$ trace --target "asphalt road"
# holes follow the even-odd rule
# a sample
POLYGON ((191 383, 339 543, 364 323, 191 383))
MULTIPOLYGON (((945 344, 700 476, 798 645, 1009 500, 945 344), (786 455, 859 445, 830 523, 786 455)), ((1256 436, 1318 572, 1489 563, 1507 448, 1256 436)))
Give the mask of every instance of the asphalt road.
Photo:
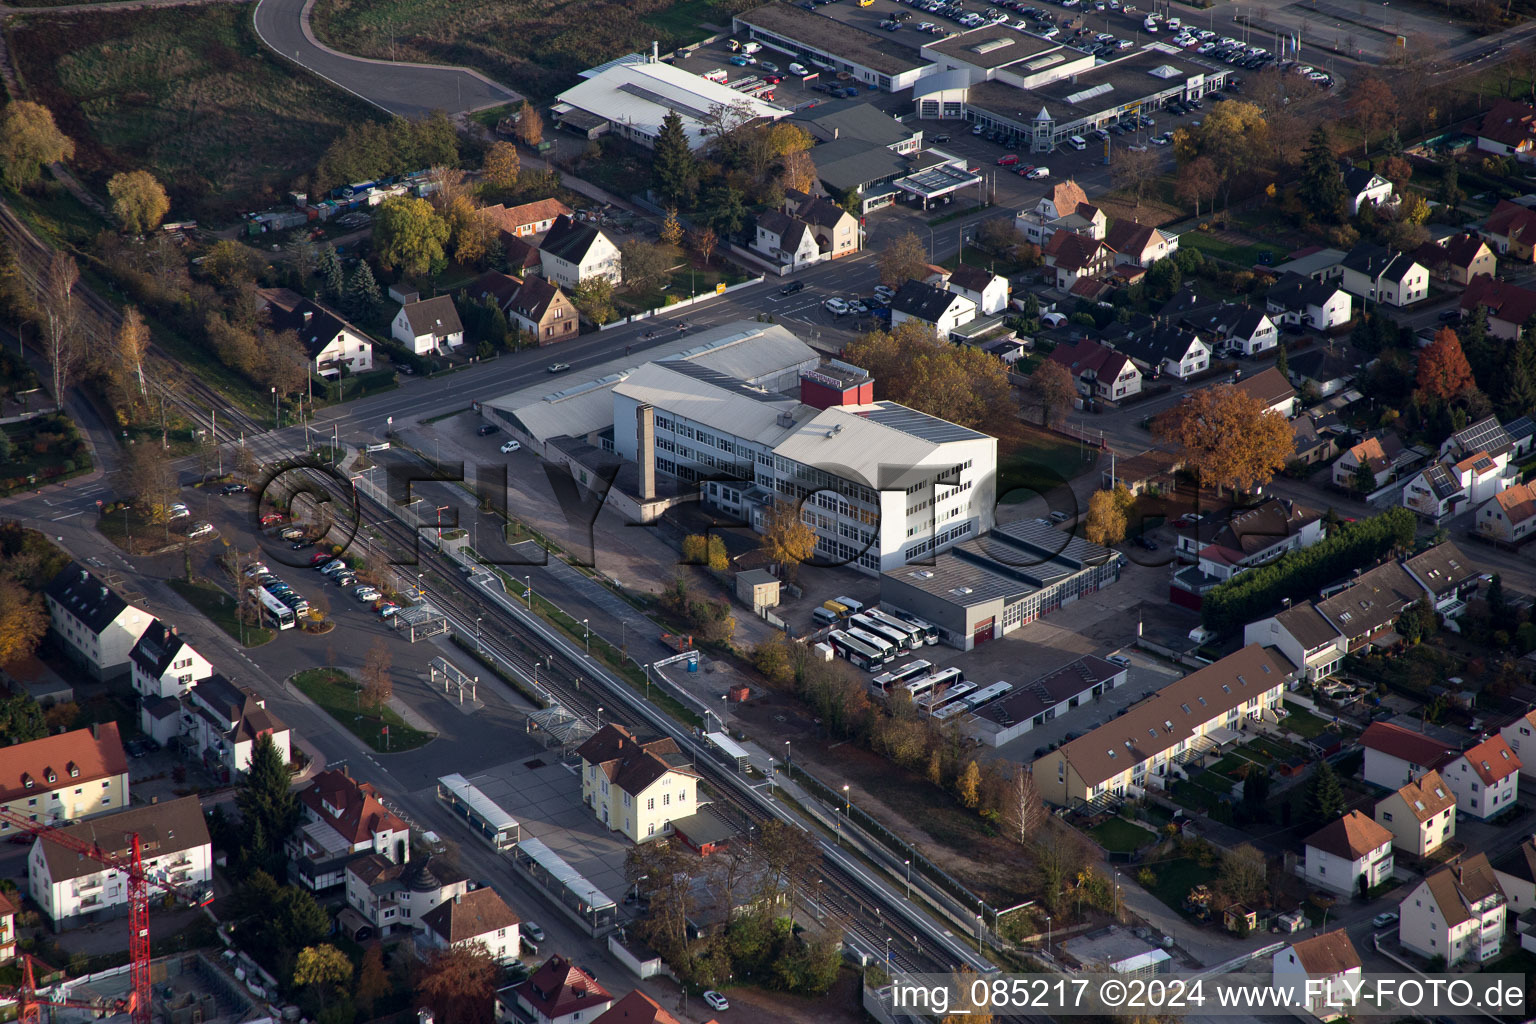
POLYGON ((309 15, 314 0, 259 0, 253 18, 258 35, 270 47, 333 84, 376 105, 390 113, 406 117, 420 117, 440 109, 453 114, 483 109, 520 100, 522 96, 476 72, 461 68, 379 61, 345 55, 320 44, 310 30, 309 15))

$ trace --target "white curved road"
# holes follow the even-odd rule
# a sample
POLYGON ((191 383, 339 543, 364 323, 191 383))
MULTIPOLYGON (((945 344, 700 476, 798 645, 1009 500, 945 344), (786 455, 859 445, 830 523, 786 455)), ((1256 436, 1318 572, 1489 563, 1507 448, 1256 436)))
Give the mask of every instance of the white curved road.
POLYGON ((420 117, 440 109, 452 114, 473 111, 522 100, 521 95, 475 71, 457 67, 381 61, 347 55, 318 43, 310 27, 310 10, 315 0, 259 0, 253 15, 256 32, 266 45, 321 77, 394 115, 420 117))

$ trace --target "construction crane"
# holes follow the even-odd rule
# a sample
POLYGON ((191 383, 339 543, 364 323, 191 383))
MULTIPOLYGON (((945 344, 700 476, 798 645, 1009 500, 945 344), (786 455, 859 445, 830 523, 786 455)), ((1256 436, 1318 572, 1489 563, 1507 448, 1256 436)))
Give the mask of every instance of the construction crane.
MULTIPOLYGON (((134 1024, 151 1024, 150 946, 149 925, 149 890, 151 886, 164 891, 192 906, 206 906, 213 901, 211 891, 195 892, 161 878, 152 877, 144 871, 140 836, 137 832, 130 834, 125 853, 102 850, 99 844, 79 839, 60 826, 40 822, 0 806, 0 820, 42 840, 60 845, 122 874, 126 882, 130 912, 129 960, 130 972, 130 994, 127 1002, 134 1024)), ((40 1024, 41 1004, 34 999, 30 1005, 31 1021, 23 1016, 20 1024, 40 1024)), ((31 959, 24 964, 23 995, 30 994, 31 959)), ((22 1009, 26 1012, 29 1004, 23 1000, 22 1009)))
POLYGON ((34 964, 45 972, 54 970, 45 963, 28 954, 21 954, 22 982, 18 988, 6 994, 14 998, 18 1005, 18 1024, 42 1024, 42 1006, 82 1009, 97 1015, 120 1012, 128 1008, 132 998, 109 1001, 89 1001, 58 998, 52 999, 41 999, 37 998, 34 964))

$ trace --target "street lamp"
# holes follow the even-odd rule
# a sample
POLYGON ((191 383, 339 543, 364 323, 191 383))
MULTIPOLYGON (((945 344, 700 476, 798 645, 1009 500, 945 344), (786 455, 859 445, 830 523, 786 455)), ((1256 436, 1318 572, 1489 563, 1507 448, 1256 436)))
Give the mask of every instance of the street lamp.
POLYGON ((527 607, 531 612, 531 599, 532 595, 531 580, 531 576, 525 576, 525 597, 527 601, 527 607))
MULTIPOLYGON (((785 740, 786 754, 786 773, 792 777, 792 752, 790 740, 785 740)), ((125 512, 125 522, 126 520, 126 510, 125 512)))
POLYGON ((590 629, 588 619, 583 619, 582 623, 584 627, 584 642, 586 654, 590 656, 590 629))
POLYGON ((911 859, 909 858, 903 861, 906 868, 907 882, 907 898, 910 902, 911 897, 912 875, 911 859))
POLYGON ((984 905, 982 901, 978 901, 977 928, 978 953, 983 953, 983 915, 982 910, 984 905))
POLYGON ((850 797, 849 790, 850 788, 848 784, 845 784, 841 787, 845 797, 845 818, 850 814, 850 797))
POLYGON ((482 650, 481 645, 481 627, 482 617, 477 615, 475 622, 476 626, 476 640, 477 650, 482 650))
POLYGON ((270 389, 274 402, 274 430, 279 429, 280 423, 279 400, 276 387, 272 386, 270 389))
POLYGON ((1047 932, 1046 951, 1048 955, 1051 939, 1051 930, 1052 918, 1048 913, 1045 918, 1047 925, 1047 932))
POLYGON ((892 939, 888 936, 886 939, 886 971, 888 977, 891 969, 891 945, 892 939))

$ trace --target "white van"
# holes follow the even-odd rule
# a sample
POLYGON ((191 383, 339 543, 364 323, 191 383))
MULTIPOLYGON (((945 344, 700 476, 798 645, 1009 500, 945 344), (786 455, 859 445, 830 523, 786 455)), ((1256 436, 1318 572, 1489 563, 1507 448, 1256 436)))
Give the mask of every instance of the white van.
POLYGON ((848 608, 850 614, 859 614, 865 607, 864 603, 850 597, 840 596, 834 599, 837 603, 841 604, 848 608))
POLYGON ((761 44, 755 41, 750 41, 742 44, 741 48, 741 52, 748 55, 760 52, 762 48, 761 44))
POLYGON ((1074 149, 1080 151, 1087 149, 1087 143, 1081 136, 1073 135, 1067 140, 1069 145, 1074 149))

